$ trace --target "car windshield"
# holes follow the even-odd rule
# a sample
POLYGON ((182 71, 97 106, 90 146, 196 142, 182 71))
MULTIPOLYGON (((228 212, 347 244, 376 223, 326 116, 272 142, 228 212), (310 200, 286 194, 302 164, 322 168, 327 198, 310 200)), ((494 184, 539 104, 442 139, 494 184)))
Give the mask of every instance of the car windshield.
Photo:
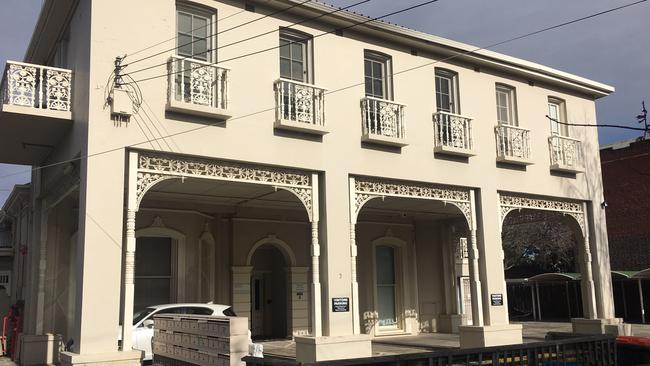
POLYGON ((144 309, 139 311, 134 314, 133 321, 133 325, 135 325, 155 311, 155 309, 153 308, 146 308, 144 309))

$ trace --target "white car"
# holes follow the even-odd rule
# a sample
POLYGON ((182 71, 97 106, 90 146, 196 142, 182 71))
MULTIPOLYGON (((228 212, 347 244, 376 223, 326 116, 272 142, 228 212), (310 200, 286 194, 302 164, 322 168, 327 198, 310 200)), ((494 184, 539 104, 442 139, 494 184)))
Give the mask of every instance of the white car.
POLYGON ((168 314, 185 314, 204 315, 227 316, 236 316, 231 306, 215 304, 188 303, 186 304, 171 304, 151 306, 135 313, 133 319, 133 349, 144 351, 144 361, 149 361, 153 359, 152 346, 152 340, 154 332, 154 323, 153 318, 155 315, 168 314))

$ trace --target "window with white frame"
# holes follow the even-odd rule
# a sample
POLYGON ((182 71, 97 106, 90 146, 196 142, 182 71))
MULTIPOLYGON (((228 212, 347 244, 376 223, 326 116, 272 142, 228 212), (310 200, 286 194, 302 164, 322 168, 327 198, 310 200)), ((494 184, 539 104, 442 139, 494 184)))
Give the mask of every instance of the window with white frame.
POLYGON ((516 111, 516 98, 515 89, 510 86, 502 84, 496 84, 496 95, 497 117, 499 125, 505 125, 516 126, 518 125, 516 111))
POLYGON ((376 300, 378 316, 378 325, 381 327, 398 327, 398 300, 397 261, 397 250, 395 247, 386 245, 379 245, 375 247, 375 272, 376 286, 376 300))
POLYGON ((215 51, 216 44, 214 35, 216 27, 215 23, 216 14, 203 9, 186 5, 177 5, 177 52, 179 56, 210 62, 216 62, 215 51))
POLYGON ((173 248, 172 239, 168 237, 142 237, 137 239, 137 249, 135 259, 135 272, 134 281, 135 285, 134 310, 138 311, 152 305, 166 304, 171 303, 173 299, 172 292, 173 283, 172 278, 172 268, 173 248))
POLYGON ((367 97, 372 97, 381 99, 392 100, 392 93, 391 89, 392 85, 391 57, 374 51, 364 51, 364 67, 365 93, 367 97))
POLYGON ((566 124, 566 111, 565 102, 559 98, 549 97, 548 100, 548 115, 550 122, 551 134, 559 136, 568 136, 568 129, 566 124))
POLYGON ((458 94, 458 74, 452 71, 444 69, 436 68, 435 71, 435 87, 437 111, 458 114, 460 114, 460 108, 458 94))
POLYGON ((295 81, 307 83, 313 82, 311 63, 311 58, 312 36, 287 29, 280 29, 280 74, 282 78, 295 81))

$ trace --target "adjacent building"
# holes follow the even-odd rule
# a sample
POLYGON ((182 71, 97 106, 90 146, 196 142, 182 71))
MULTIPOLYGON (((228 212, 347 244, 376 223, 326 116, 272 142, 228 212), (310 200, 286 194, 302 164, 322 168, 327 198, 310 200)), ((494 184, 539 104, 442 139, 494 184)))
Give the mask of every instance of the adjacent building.
POLYGON ((645 310, 650 304, 650 224, 650 189, 648 183, 650 179, 650 140, 641 138, 603 146, 600 151, 603 176, 609 246, 614 285, 617 314, 630 322, 645 323, 649 321, 645 310))
POLYGON ((386 23, 318 3, 293 0, 250 1, 174 0, 109 1, 46 0, 23 62, 7 62, 2 81, 0 161, 34 166, 30 198, 28 259, 22 351, 24 364, 46 363, 63 342, 69 346, 60 356, 61 364, 138 364, 141 353, 131 350, 133 313, 155 303, 212 301, 232 305, 238 315, 248 317, 253 337, 323 337, 321 344, 337 342, 341 357, 353 357, 371 337, 428 332, 460 332, 461 347, 521 343, 523 329, 509 321, 500 230, 506 216, 541 210, 560 214, 578 234, 583 318, 572 319, 576 332, 624 332, 626 328, 614 314, 597 129, 567 127, 564 123, 596 124, 595 100, 614 92, 613 87, 533 63, 386 23), (115 333, 121 324, 122 342, 115 333))

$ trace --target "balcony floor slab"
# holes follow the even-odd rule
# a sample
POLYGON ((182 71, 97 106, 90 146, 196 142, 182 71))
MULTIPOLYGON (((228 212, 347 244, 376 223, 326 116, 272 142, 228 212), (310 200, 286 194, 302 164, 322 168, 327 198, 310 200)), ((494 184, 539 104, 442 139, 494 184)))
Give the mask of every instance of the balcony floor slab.
POLYGON ((583 171, 584 170, 580 167, 571 166, 562 164, 551 164, 550 169, 550 170, 565 173, 582 173, 583 171))
POLYGON ((526 166, 531 165, 534 163, 533 162, 527 159, 514 157, 497 157, 496 161, 500 163, 504 163, 508 164, 526 166))
POLYGON ((325 126, 317 125, 310 123, 287 120, 282 119, 275 122, 274 125, 275 128, 285 130, 310 134, 319 135, 321 136, 329 133, 329 130, 325 126))
POLYGON ((374 134, 363 134, 361 140, 363 142, 385 145, 389 146, 398 147, 404 147, 408 145, 404 139, 374 134))
POLYGON ((20 106, 3 105, 0 115, 0 157, 0 163, 6 163, 32 165, 38 163, 48 155, 53 147, 63 138, 72 125, 71 113, 67 111, 52 111, 20 106))
POLYGON ((232 114, 228 109, 217 108, 209 106, 177 101, 175 100, 170 100, 166 105, 166 110, 169 111, 184 114, 193 115, 201 117, 214 118, 214 119, 225 120, 232 118, 232 114))
POLYGON ((448 146, 435 146, 434 148, 434 152, 436 153, 465 157, 471 157, 476 155, 475 151, 471 149, 467 149, 448 146))

